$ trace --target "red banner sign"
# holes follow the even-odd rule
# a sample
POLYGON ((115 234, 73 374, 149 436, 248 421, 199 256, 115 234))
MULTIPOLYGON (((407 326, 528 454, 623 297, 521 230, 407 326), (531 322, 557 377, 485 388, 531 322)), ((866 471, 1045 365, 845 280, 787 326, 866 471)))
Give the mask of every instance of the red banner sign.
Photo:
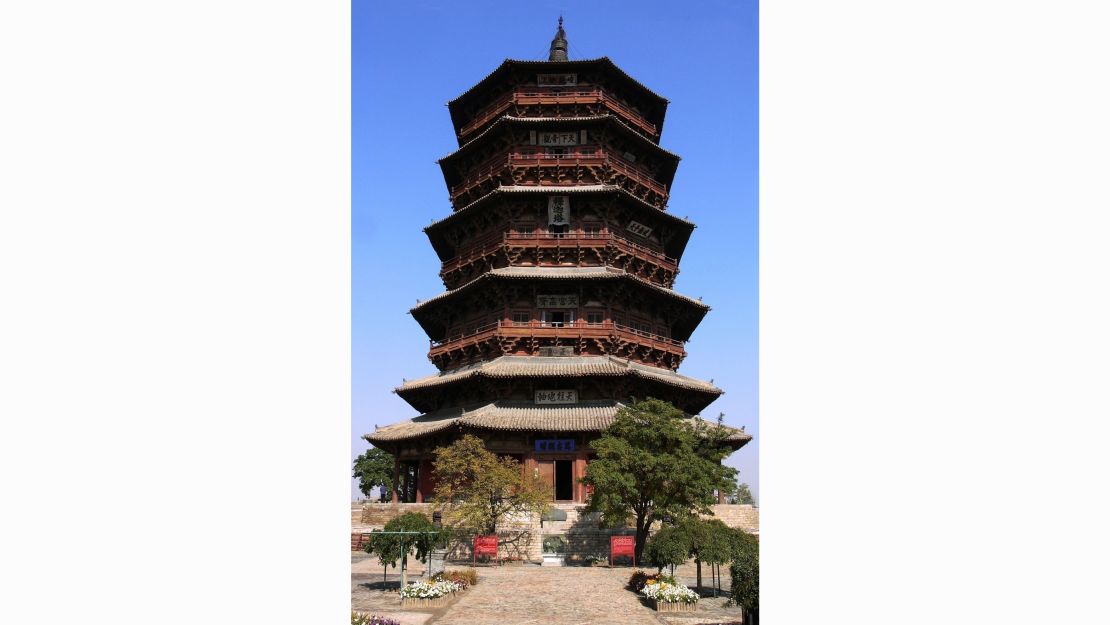
POLYGON ((610 543, 610 565, 612 565, 614 560, 618 557, 625 556, 631 558, 635 567, 635 536, 611 536, 610 543))
POLYGON ((477 556, 489 556, 496 559, 498 547, 498 538, 495 534, 488 536, 478 536, 474 537, 473 556, 472 560, 476 562, 477 556))

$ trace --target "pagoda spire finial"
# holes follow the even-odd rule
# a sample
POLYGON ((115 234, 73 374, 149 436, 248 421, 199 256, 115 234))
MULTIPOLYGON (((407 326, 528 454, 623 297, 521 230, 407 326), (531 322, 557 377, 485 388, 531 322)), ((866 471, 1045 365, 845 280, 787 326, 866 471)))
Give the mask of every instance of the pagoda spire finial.
POLYGON ((558 22, 558 28, 554 39, 552 40, 549 53, 549 61, 568 61, 567 51, 568 45, 563 27, 563 17, 560 15, 558 22))

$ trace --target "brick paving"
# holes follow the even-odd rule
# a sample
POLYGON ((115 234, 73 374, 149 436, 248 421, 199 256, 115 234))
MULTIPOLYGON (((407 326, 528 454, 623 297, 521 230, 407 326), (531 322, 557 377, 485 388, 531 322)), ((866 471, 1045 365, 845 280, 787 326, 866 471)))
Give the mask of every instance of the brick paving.
MULTIPOLYGON (((599 567, 542 567, 531 565, 478 568, 479 583, 463 593, 449 606, 433 610, 401 610, 396 589, 400 580, 393 569, 383 588, 382 569, 376 565, 376 558, 369 558, 364 554, 352 554, 352 609, 396 618, 405 625, 691 625, 705 623, 739 623, 739 609, 722 607, 726 598, 703 597, 694 614, 658 614, 637 595, 626 589, 625 585, 632 569, 599 567)), ((677 571, 683 582, 693 585, 693 579, 686 579, 686 566, 677 571)), ((412 574, 410 580, 420 579, 422 575, 412 574)))
POLYGON ((514 625, 662 625, 653 609, 642 604, 637 596, 624 588, 629 572, 623 569, 576 567, 541 567, 533 565, 482 568, 479 572, 480 582, 465 593, 456 604, 447 608, 444 614, 432 621, 436 625, 470 625, 484 623, 514 625))

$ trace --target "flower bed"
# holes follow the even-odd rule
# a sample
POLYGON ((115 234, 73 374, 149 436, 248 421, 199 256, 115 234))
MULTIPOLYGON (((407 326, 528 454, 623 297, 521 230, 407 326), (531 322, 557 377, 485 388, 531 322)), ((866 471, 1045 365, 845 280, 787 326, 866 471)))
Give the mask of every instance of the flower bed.
POLYGON ((459 570, 447 570, 439 573, 428 580, 409 584, 400 590, 401 598, 402 607, 426 607, 433 608, 445 606, 456 593, 464 590, 477 583, 478 579, 476 571, 470 568, 459 570))
POLYGON ((672 602, 668 602, 653 600, 652 605, 657 612, 697 612, 697 603, 672 602))
POLYGON ((641 570, 635 570, 629 579, 628 586, 634 592, 639 593, 644 589, 645 585, 663 582, 677 587, 678 583, 674 577, 660 573, 649 574, 645 571, 641 570))
POLYGON ((684 585, 676 584, 673 579, 667 581, 648 579, 640 592, 646 597, 652 600, 656 610, 660 612, 692 612, 696 610, 697 602, 700 598, 698 594, 684 585))
POLYGON ((356 611, 352 611, 351 620, 351 625, 400 625, 400 623, 396 620, 384 617, 361 613, 356 611))
POLYGON ((425 581, 409 584, 400 590, 402 607, 440 607, 447 604, 448 600, 461 589, 462 585, 456 582, 444 580, 440 581, 425 581))

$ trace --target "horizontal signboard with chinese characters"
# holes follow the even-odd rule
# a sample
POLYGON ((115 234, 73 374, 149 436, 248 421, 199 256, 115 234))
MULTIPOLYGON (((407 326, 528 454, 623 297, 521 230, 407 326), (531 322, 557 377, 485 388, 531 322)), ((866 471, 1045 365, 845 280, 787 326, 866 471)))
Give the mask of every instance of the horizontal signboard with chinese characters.
POLYGON ((577 355, 574 346, 541 346, 539 349, 539 355, 545 357, 571 357, 577 355))
POLYGON ((575 451, 575 443, 574 439, 537 439, 535 442, 535 452, 571 452, 575 451))
POLYGON ((577 84, 577 73, 561 73, 559 74, 537 74, 536 84, 539 86, 572 86, 577 84))
POLYGON ((565 294, 563 295, 536 295, 537 308, 578 308, 578 298, 577 294, 565 294))
POLYGON ((545 146, 573 146, 578 145, 579 139, 579 132, 575 131, 568 131, 566 132, 538 132, 538 145, 545 146))
POLYGON ((628 231, 633 234, 645 238, 649 237, 653 229, 636 221, 631 221, 628 226, 628 231))
POLYGON ((577 403, 577 391, 573 389, 568 390, 537 390, 535 393, 535 404, 573 404, 577 403))

